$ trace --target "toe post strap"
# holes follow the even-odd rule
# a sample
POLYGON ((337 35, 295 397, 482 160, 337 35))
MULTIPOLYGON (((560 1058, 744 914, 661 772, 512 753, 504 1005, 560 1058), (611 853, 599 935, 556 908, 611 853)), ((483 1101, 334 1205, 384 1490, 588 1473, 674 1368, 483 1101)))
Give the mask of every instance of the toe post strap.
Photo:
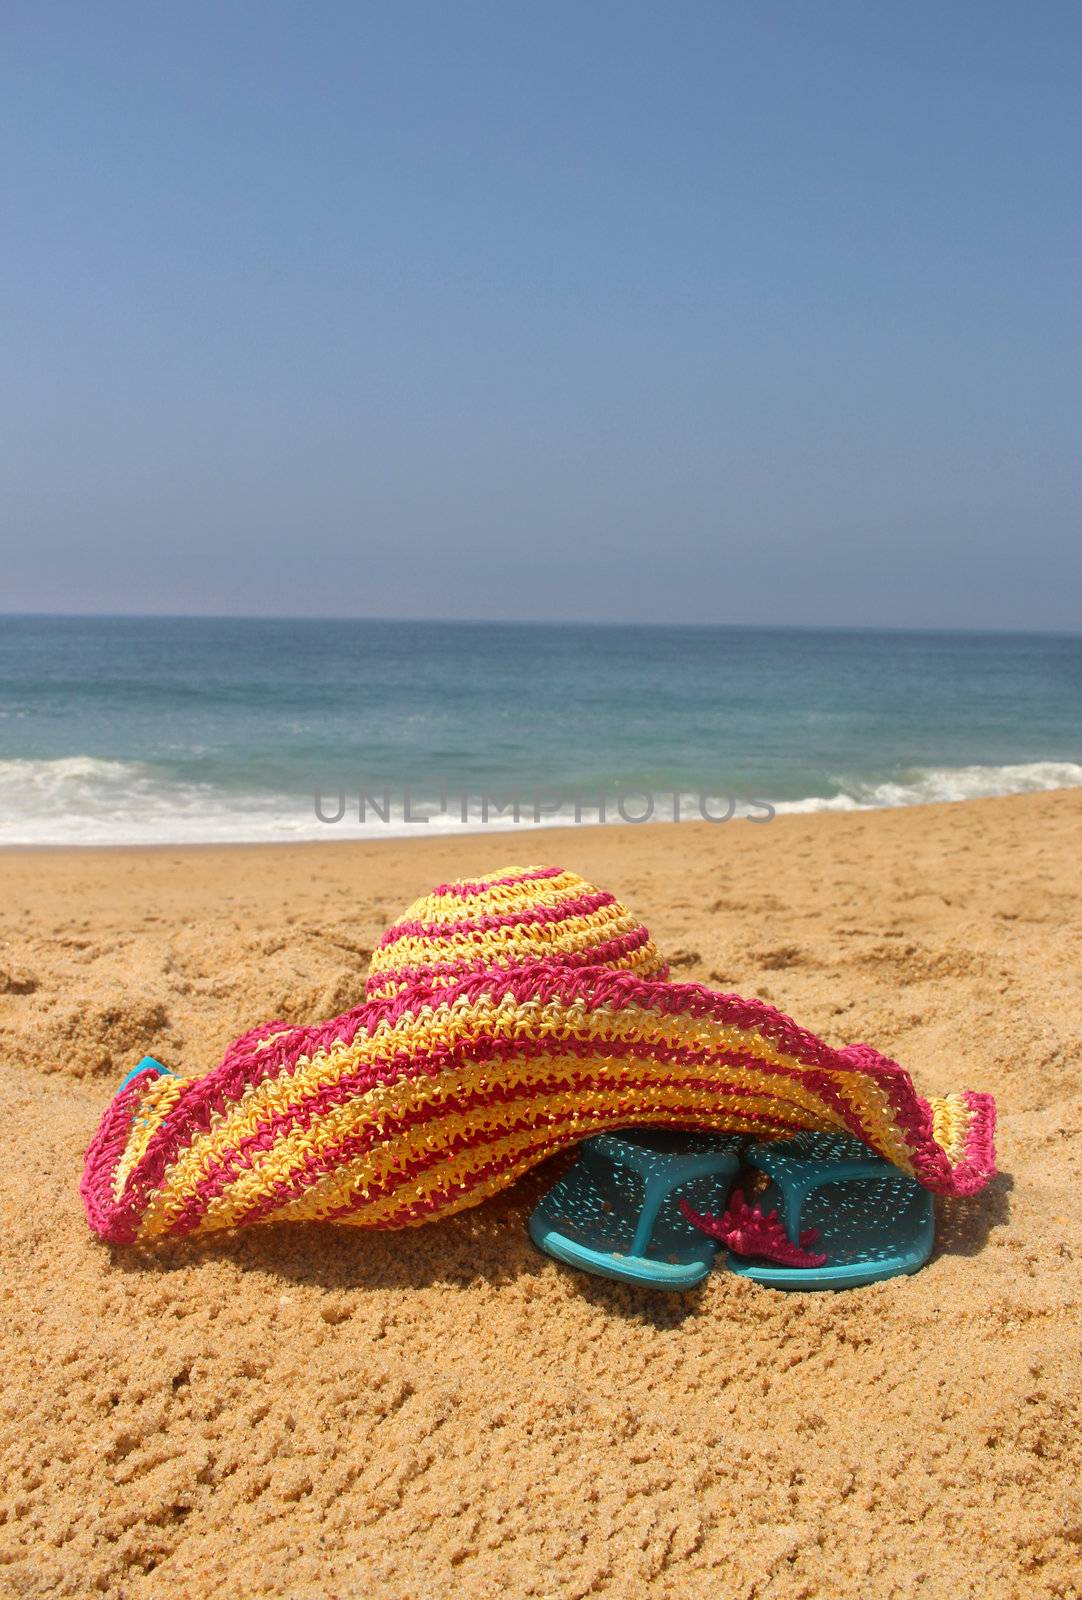
POLYGON ((777 1190, 784 1229, 793 1245, 800 1243, 800 1220, 804 1202, 811 1193, 826 1185, 855 1180, 896 1180, 905 1176, 898 1168, 877 1155, 859 1140, 842 1135, 803 1133, 783 1142, 752 1144, 745 1153, 746 1162, 769 1177, 777 1190))

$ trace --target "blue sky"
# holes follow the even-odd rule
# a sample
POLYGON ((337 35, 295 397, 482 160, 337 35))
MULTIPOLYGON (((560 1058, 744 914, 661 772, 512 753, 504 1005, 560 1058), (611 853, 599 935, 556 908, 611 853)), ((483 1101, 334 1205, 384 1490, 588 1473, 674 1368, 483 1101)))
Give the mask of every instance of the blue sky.
POLYGON ((143 4, 8 4, 0 85, 7 239, 0 268, 3 608, 22 609, 1078 628, 1082 587, 1082 95, 1082 8, 1071 3, 596 3, 143 4))

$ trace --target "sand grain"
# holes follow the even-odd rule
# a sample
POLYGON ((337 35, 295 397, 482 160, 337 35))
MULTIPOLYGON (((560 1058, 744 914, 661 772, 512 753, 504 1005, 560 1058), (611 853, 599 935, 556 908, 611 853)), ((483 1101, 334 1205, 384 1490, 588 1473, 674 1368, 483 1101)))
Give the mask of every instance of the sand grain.
POLYGON ((772 825, 565 831, 523 838, 226 850, 10 854, 0 859, 0 1071, 7 1110, 1 1192, 5 1303, 0 1588, 13 1595, 380 1597, 659 1596, 689 1597, 1078 1596, 1082 1557, 1078 1441, 1080 1170, 1082 1166, 1082 795, 1067 793, 899 812, 781 819, 772 825), (977 1086, 1000 1097, 1002 1178, 981 1198, 941 1205, 938 1255, 919 1277, 838 1296, 783 1296, 716 1273, 699 1295, 669 1300, 570 1275, 531 1251, 522 1224, 549 1171, 475 1212, 422 1230, 379 1236, 323 1227, 275 1228, 146 1256, 103 1248, 87 1233, 76 1188, 83 1149, 114 1082, 147 1048, 185 1071, 206 1070, 233 1036, 264 1016, 314 1020, 356 1002, 371 948, 396 910, 435 881, 491 868, 507 856, 561 861, 617 892, 646 921, 681 975, 769 998, 837 1044, 866 1038, 906 1063, 923 1089, 977 1086))

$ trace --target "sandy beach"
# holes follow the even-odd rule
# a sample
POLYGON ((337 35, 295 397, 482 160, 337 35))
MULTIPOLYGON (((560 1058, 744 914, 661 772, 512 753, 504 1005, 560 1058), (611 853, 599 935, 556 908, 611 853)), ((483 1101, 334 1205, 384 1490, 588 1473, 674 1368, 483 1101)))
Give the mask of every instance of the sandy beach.
POLYGON ((1082 791, 906 809, 784 817, 765 825, 607 827, 353 844, 9 853, 0 858, 0 1065, 8 1114, 3 1170, 4 1400, 0 1590, 13 1595, 376 1597, 809 1597, 1073 1597, 1082 1592, 1079 1418, 1082 1119, 1082 791), (923 1092, 971 1086, 998 1096, 1000 1177, 974 1200, 939 1202, 937 1252, 920 1275, 836 1296, 774 1293, 718 1271, 697 1294, 666 1298, 571 1274, 531 1249, 524 1219, 558 1167, 542 1168, 484 1207, 419 1230, 379 1235, 316 1225, 270 1228, 143 1252, 107 1249, 88 1233, 77 1188, 83 1152, 111 1091, 146 1050, 185 1074, 208 1071, 234 1036, 266 1017, 314 1021, 358 1002, 372 947, 402 907, 437 881, 489 871, 509 861, 562 863, 614 892, 646 922, 677 976, 768 999, 835 1045, 866 1039, 906 1065, 923 1092))

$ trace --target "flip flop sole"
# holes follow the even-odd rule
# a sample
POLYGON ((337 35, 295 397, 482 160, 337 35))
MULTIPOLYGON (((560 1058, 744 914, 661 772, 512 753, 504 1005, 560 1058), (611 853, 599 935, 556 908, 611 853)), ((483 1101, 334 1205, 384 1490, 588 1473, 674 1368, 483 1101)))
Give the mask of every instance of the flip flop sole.
POLYGON ((713 1265, 713 1253, 709 1260, 671 1263, 650 1258, 622 1256, 617 1252, 596 1251, 567 1237, 566 1232, 546 1228, 543 1223, 531 1218, 529 1229, 530 1236, 537 1248, 566 1265, 589 1274, 653 1289, 682 1292, 695 1288, 707 1278, 713 1265))
POLYGON ((661 1134, 655 1141, 643 1133, 628 1136, 600 1136, 586 1143, 576 1165, 539 1202, 528 1222, 530 1238, 539 1249, 575 1269, 644 1287, 680 1292, 696 1287, 708 1276, 716 1255, 717 1243, 690 1225, 679 1211, 678 1200, 684 1195, 705 1205, 723 1206, 736 1169, 736 1155, 724 1156, 705 1139, 661 1134), (634 1249, 646 1195, 642 1167, 662 1169, 669 1163, 683 1163, 688 1173, 682 1182, 677 1175, 658 1209, 644 1253, 634 1249), (700 1168, 703 1159, 725 1159, 728 1170, 705 1173, 700 1168))

